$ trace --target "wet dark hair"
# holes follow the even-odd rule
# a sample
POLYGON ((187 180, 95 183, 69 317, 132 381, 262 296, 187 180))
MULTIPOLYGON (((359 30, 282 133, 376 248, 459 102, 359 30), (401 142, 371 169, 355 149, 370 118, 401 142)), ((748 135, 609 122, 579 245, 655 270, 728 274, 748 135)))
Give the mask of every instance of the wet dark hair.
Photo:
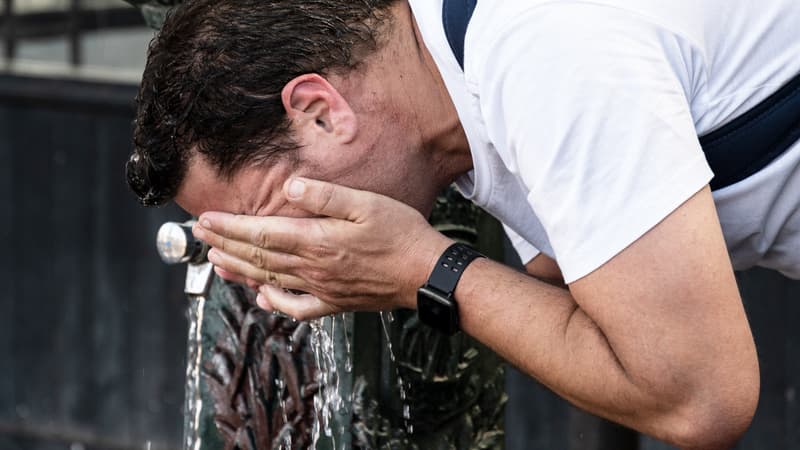
POLYGON ((398 0, 189 0, 169 13, 161 31, 150 44, 147 63, 137 100, 138 107, 134 135, 134 151, 127 165, 127 182, 145 206, 162 205, 174 198, 183 181, 189 161, 194 154, 203 155, 221 175, 228 178, 245 165, 272 161, 278 157, 290 157, 298 147, 289 131, 289 123, 281 99, 282 88, 294 78, 305 73, 327 74, 355 70, 369 54, 379 48, 381 35, 392 22, 387 8, 398 0))

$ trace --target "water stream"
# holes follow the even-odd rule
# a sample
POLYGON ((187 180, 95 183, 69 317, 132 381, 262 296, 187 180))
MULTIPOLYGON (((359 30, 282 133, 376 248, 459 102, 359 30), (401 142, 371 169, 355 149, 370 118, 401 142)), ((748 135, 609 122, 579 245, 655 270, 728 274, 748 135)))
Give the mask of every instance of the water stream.
MULTIPOLYGON (((310 343, 318 370, 317 374, 319 390, 314 399, 314 407, 319 420, 315 421, 312 433, 312 448, 316 448, 322 434, 332 440, 332 448, 337 449, 336 435, 341 436, 345 433, 344 425, 336 423, 337 414, 341 412, 345 405, 345 400, 342 396, 340 386, 341 378, 337 361, 337 322, 343 329, 345 321, 343 315, 311 321, 311 330, 310 343), (339 429, 333 430, 337 424, 339 429)), ((347 353, 344 357, 347 361, 351 358, 348 344, 345 348, 347 353)), ((353 398, 348 398, 347 403, 351 402, 353 398)))
POLYGON ((381 322, 391 362, 395 369, 397 384, 402 404, 402 415, 405 429, 408 434, 413 434, 413 426, 410 422, 411 417, 410 412, 410 406, 408 402, 408 397, 404 381, 400 373, 395 354, 393 348, 391 336, 389 329, 395 318, 391 311, 380 312, 381 322))
MULTIPOLYGON (((353 400, 351 390, 342 385, 342 378, 347 377, 351 382, 352 370, 351 338, 348 334, 347 318, 344 314, 311 322, 312 331, 310 341, 318 369, 319 391, 314 400, 314 406, 319 420, 315 423, 312 433, 312 448, 315 448, 322 434, 332 440, 334 449, 350 447, 341 441, 337 447, 336 437, 345 438, 350 435, 341 418, 350 414, 353 400), (346 355, 337 355, 343 348, 346 355), (344 367, 339 366, 343 363, 344 367), (343 392, 347 393, 344 397, 343 392)), ((392 312, 381 312, 380 317, 388 353, 395 371, 397 387, 402 404, 402 415, 405 429, 408 434, 413 434, 413 426, 410 422, 411 416, 406 385, 400 373, 392 343, 390 328, 395 319, 392 312)))
POLYGON ((202 336, 206 298, 202 296, 190 299, 189 318, 188 359, 187 370, 186 410, 189 421, 184 438, 184 449, 197 450, 201 448, 202 440, 200 436, 200 424, 202 408, 202 398, 200 386, 203 351, 202 342, 202 336))

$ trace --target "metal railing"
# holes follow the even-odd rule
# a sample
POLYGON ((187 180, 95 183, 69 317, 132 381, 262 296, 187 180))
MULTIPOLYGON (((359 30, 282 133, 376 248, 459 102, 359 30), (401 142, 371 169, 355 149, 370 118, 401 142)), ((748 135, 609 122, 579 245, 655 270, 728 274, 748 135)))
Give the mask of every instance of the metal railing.
POLYGON ((17 11, 20 0, 2 0, 2 14, 0 18, 0 35, 4 41, 3 55, 8 61, 17 58, 20 41, 24 39, 65 36, 68 43, 68 62, 76 66, 83 64, 84 58, 82 41, 84 33, 95 30, 143 26, 144 22, 140 12, 124 4, 112 4, 102 7, 87 7, 82 0, 68 0, 67 9, 53 8, 22 12, 17 11))

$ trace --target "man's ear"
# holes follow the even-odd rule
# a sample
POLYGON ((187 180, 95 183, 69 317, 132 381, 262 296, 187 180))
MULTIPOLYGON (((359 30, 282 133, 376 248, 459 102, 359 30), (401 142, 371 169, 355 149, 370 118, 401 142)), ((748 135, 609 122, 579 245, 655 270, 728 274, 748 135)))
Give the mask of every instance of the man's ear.
POLYGON ((303 134, 309 133, 318 136, 323 135, 328 138, 332 138, 344 144, 348 143, 354 139, 357 133, 357 120, 354 112, 342 95, 324 78, 317 74, 304 74, 293 79, 282 89, 282 101, 288 117, 293 123, 297 131, 303 134))

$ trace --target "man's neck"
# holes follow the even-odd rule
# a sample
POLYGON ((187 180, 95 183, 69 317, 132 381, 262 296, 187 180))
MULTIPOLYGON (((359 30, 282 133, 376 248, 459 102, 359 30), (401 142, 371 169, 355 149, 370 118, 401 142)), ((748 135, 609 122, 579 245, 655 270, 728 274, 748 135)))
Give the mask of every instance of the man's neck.
POLYGON ((454 104, 437 65, 425 43, 417 22, 407 2, 401 2, 402 7, 399 12, 398 22, 401 30, 411 29, 409 40, 413 39, 412 43, 417 59, 416 63, 422 65, 428 95, 416 96, 412 99, 418 112, 424 149, 430 157, 432 163, 437 169, 442 187, 446 186, 462 175, 473 169, 473 161, 468 141, 454 104))
POLYGON ((369 146, 378 145, 376 152, 388 152, 386 159, 398 164, 397 170, 407 171, 406 181, 414 186, 414 196, 423 197, 432 203, 437 193, 473 168, 472 157, 467 139, 456 110, 440 72, 424 41, 408 3, 401 1, 392 7, 393 20, 376 52, 369 56, 359 70, 340 77, 335 75, 331 78, 336 86, 351 103, 372 134, 365 139, 375 140, 369 146), (399 147, 388 149, 380 130, 383 126, 390 133, 399 129, 405 134, 399 147), (397 151, 404 152, 403 156, 398 156, 397 151))

